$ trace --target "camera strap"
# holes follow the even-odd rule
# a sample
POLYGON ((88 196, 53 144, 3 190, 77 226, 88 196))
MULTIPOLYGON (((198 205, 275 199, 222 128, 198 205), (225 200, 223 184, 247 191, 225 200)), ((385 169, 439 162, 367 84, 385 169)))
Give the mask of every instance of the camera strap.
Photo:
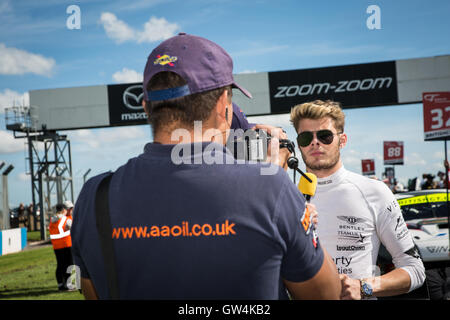
POLYGON ((96 221, 96 225, 99 237, 103 260, 106 273, 108 287, 109 291, 110 299, 119 299, 119 290, 116 265, 112 235, 112 227, 109 212, 109 186, 113 173, 109 173, 100 183, 96 193, 95 203, 96 221))

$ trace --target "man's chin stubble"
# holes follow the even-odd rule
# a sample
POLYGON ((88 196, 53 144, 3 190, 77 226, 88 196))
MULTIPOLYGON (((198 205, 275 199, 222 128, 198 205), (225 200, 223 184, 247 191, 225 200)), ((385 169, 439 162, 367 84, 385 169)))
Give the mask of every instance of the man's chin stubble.
POLYGON ((336 158, 321 164, 318 164, 313 162, 307 161, 303 155, 302 156, 304 162, 307 168, 311 169, 312 170, 327 170, 332 168, 338 163, 339 159, 339 153, 336 158))

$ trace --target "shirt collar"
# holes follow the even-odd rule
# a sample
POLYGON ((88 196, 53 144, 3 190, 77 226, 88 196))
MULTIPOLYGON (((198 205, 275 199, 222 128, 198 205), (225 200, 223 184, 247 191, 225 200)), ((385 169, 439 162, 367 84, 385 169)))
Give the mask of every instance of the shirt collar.
POLYGON ((163 157, 172 156, 174 151, 174 156, 179 156, 182 158, 196 158, 203 157, 207 154, 209 154, 212 152, 218 152, 225 157, 229 157, 234 158, 228 149, 223 145, 218 143, 212 142, 198 142, 187 144, 167 144, 153 143, 154 142, 145 144, 143 156, 146 157, 150 157, 159 156, 163 157), (182 153, 184 152, 188 153, 185 155, 182 153), (175 151, 174 148, 178 148, 175 151))
POLYGON ((344 180, 345 176, 346 176, 347 170, 346 170, 343 165, 341 168, 331 175, 327 177, 317 179, 317 188, 320 189, 329 188, 335 186, 344 180))

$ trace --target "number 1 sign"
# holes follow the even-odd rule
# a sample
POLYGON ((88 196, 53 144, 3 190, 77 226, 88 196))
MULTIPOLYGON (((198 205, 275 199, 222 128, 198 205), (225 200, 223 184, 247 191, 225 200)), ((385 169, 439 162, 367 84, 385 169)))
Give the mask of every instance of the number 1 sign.
POLYGON ((450 92, 425 92, 422 94, 423 100, 423 108, 424 130, 424 140, 444 140, 450 138, 450 92))
POLYGON ((363 175, 374 175, 375 173, 375 163, 374 159, 363 159, 362 162, 362 171, 363 175))

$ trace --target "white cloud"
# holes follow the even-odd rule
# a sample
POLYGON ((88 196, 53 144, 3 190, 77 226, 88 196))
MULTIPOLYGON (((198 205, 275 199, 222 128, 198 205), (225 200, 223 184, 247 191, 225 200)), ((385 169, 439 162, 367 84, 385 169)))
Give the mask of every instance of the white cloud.
POLYGON ((6 131, 0 130, 0 154, 14 153, 17 152, 22 151, 25 149, 24 140, 22 139, 15 139, 13 135, 10 133, 6 131))
POLYGON ((124 68, 120 71, 118 71, 114 73, 112 77, 115 82, 120 83, 124 83, 141 82, 143 81, 143 77, 142 73, 136 71, 131 69, 125 68, 124 68))
POLYGON ((165 18, 161 18, 151 17, 150 20, 145 23, 143 32, 139 32, 137 38, 138 43, 147 42, 152 42, 161 41, 169 38, 175 35, 176 31, 180 28, 177 24, 169 23, 165 18))
POLYGON ((75 131, 72 133, 77 137, 82 139, 84 138, 88 138, 92 137, 92 131, 87 129, 83 129, 75 131))
POLYGON ((107 143, 116 143, 117 141, 132 140, 146 137, 145 136, 145 132, 142 128, 132 127, 122 127, 118 128, 113 129, 115 130, 102 131, 98 134, 97 138, 102 144, 107 143))
POLYGON ((379 169, 377 171, 377 164, 383 160, 383 158, 381 154, 377 152, 373 152, 361 151, 357 149, 351 149, 347 147, 341 150, 341 158, 343 163, 345 167, 351 171, 362 174, 362 159, 375 159, 375 168, 377 172, 379 169))
POLYGON ((107 12, 103 12, 101 15, 100 20, 106 32, 107 36, 113 39, 118 43, 121 43, 125 41, 132 40, 135 38, 135 31, 131 28, 125 23, 117 18, 114 14, 107 12))
POLYGON ((356 166, 361 165, 361 160, 362 158, 360 152, 359 152, 355 150, 351 149, 349 150, 345 150, 347 151, 341 153, 342 157, 342 160, 345 166, 356 166))
POLYGON ((444 171, 444 167, 443 162, 434 162, 432 165, 432 166, 435 170, 439 170, 444 171))
POLYGON ((433 158, 436 159, 444 159, 445 155, 446 154, 442 151, 437 151, 433 153, 433 158))
POLYGON ((90 175, 93 175, 95 171, 100 172, 107 170, 114 170, 130 158, 141 154, 146 143, 151 141, 150 128, 149 124, 144 126, 118 127, 112 128, 89 130, 68 131, 72 145, 72 154, 79 158, 78 165, 81 163, 83 174, 89 168, 93 169, 90 175), (109 163, 105 168, 104 163, 109 163))
POLYGON ((18 174, 18 179, 21 181, 29 182, 30 180, 31 175, 30 177, 30 175, 25 173, 26 172, 22 172, 18 174))
POLYGON ((98 141, 98 137, 96 136, 92 130, 84 129, 80 129, 82 130, 78 130, 70 132, 71 140, 76 143, 76 142, 80 143, 84 146, 82 147, 86 147, 89 149, 96 149, 100 147, 100 141, 98 141))
POLYGON ((290 114, 276 114, 278 115, 260 116, 248 116, 248 122, 253 123, 271 125, 277 127, 281 127, 285 130, 287 130, 291 129, 295 131, 292 126, 290 122, 290 114))
POLYGON ((28 92, 22 93, 17 92, 9 89, 6 89, 2 91, 4 92, 0 92, 0 114, 3 113, 3 112, 6 107, 17 106, 21 106, 26 105, 24 106, 29 106, 29 96, 28 92))
POLYGON ((146 139, 147 137, 146 133, 144 129, 140 127, 119 127, 93 131, 93 130, 84 129, 71 132, 72 142, 78 142, 91 148, 95 149, 101 146, 115 145, 120 142, 123 142, 127 140, 131 140, 146 139))
POLYGON ((0 74, 11 75, 21 75, 27 73, 32 73, 46 76, 50 76, 55 65, 55 60, 51 58, 47 58, 41 55, 10 47, 6 47, 4 43, 0 43, 0 74))
POLYGON ((405 164, 409 165, 410 166, 420 166, 425 167, 427 164, 427 162, 420 154, 413 152, 406 156, 405 157, 405 164))
POLYGON ((114 40, 118 43, 122 43, 126 41, 134 41, 138 43, 159 41, 167 39, 175 35, 180 28, 176 23, 170 23, 164 18, 151 17, 145 24, 142 31, 136 30, 131 27, 125 22, 117 18, 113 13, 107 12, 103 12, 100 18, 100 22, 103 26, 108 37, 114 40))

